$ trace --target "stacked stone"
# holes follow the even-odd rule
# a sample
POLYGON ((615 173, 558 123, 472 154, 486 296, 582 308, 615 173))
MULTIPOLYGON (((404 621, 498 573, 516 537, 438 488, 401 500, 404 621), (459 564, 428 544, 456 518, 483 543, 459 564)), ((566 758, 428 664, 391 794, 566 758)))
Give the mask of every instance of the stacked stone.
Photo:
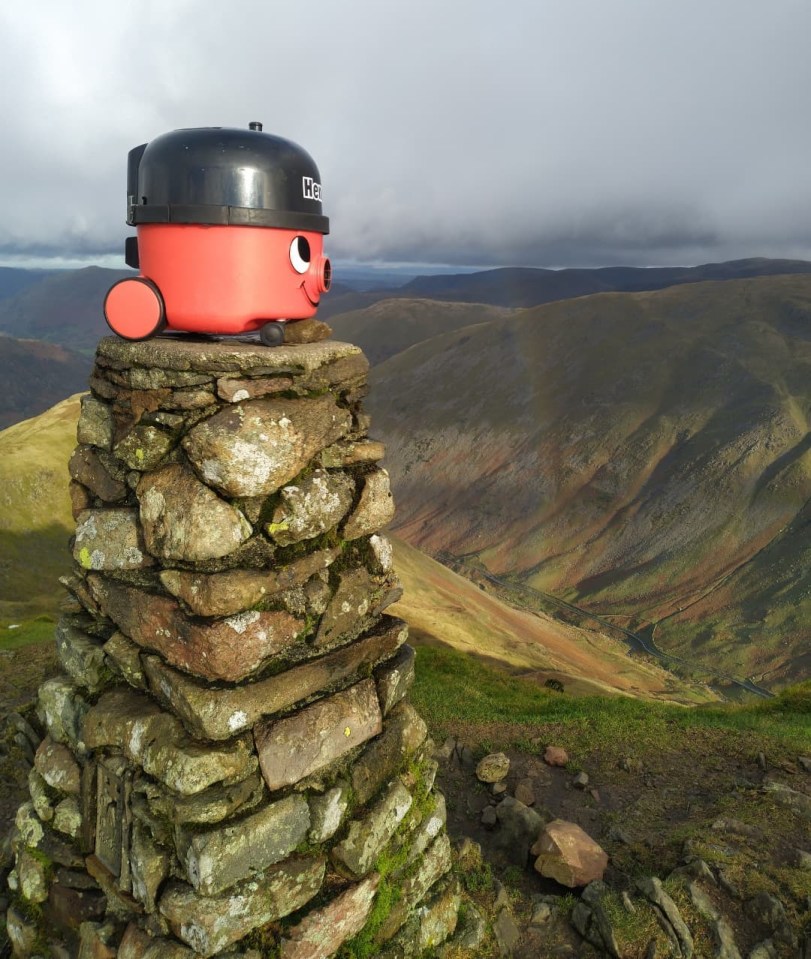
POLYGON ((18 810, 8 929, 17 955, 181 959, 194 956, 272 956, 299 959, 333 956, 416 955, 453 933, 459 904, 441 795, 432 788, 435 772, 425 725, 406 698, 415 660, 403 622, 383 612, 399 595, 389 542, 379 532, 394 514, 382 445, 367 438, 368 419, 362 410, 368 364, 358 347, 330 341, 270 349, 248 342, 204 341, 178 337, 131 344, 111 337, 100 343, 69 469, 76 527, 73 574, 64 581, 73 599, 57 627, 57 647, 64 674, 40 687, 37 711, 44 735, 30 779, 31 800, 18 810))

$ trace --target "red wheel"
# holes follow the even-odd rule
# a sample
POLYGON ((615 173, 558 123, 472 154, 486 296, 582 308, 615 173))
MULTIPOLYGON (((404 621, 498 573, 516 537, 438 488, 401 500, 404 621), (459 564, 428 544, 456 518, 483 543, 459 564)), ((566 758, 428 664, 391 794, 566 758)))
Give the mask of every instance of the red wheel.
POLYGON ((159 333, 166 325, 165 307, 162 295, 155 283, 145 277, 133 277, 120 280, 112 286, 105 297, 104 306, 104 313, 106 321, 111 330, 122 338, 133 341, 145 340, 159 333))

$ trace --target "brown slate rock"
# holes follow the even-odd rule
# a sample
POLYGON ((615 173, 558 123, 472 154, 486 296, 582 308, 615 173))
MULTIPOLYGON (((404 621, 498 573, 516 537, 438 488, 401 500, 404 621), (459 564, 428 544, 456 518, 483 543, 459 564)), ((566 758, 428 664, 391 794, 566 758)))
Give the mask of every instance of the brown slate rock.
POLYGON ((211 956, 243 938, 252 930, 290 914, 304 905, 316 895, 322 884, 326 864, 323 857, 313 858, 293 857, 268 869, 264 874, 216 896, 205 897, 198 894, 189 885, 171 882, 159 902, 160 913, 167 919, 174 934, 204 957, 211 956))
POLYGON ((153 693, 179 716, 193 735, 214 740, 227 739, 240 732, 251 728, 262 718, 292 706, 338 684, 354 677, 363 670, 395 652, 407 637, 407 625, 399 619, 384 617, 380 624, 352 644, 269 677, 237 686, 214 689, 170 668, 155 657, 148 657, 145 662, 145 670, 153 693))
POLYGON ((117 368, 109 367, 104 365, 104 377, 111 382, 131 390, 142 391, 152 391, 210 385, 212 381, 212 376, 204 373, 182 372, 153 368, 148 368, 136 366, 117 368))
POLYGON ((6 919, 6 927, 9 940, 16 956, 25 957, 33 955, 40 932, 38 925, 26 916, 25 911, 20 907, 10 906, 7 912, 6 919))
POLYGON ((550 745, 545 750, 543 758, 546 764, 555 767, 564 767, 568 764, 569 758, 566 750, 561 747, 552 746, 550 745))
POLYGON ((535 870, 542 875, 553 879, 562 885, 572 888, 584 886, 595 880, 601 880, 608 863, 608 856, 596 842, 576 824, 556 818, 545 826, 530 851, 536 857, 535 870))
POLYGON ((213 895, 259 873, 288 856, 306 837, 310 824, 309 805, 303 796, 294 794, 268 804, 258 811, 232 822, 194 834, 185 828, 179 831, 177 842, 178 855, 194 888, 203 895, 213 895))
POLYGON ((76 889, 54 882, 50 886, 47 904, 43 911, 49 923, 56 923, 67 929, 77 929, 84 922, 103 917, 106 909, 106 902, 102 893, 98 891, 76 889))
POLYGON ((343 943, 357 935, 363 927, 370 912, 380 879, 376 873, 347 889, 325 905, 311 911, 299 922, 288 930, 281 942, 280 959, 328 959, 336 953, 343 943))
POLYGON ((89 579, 92 593, 104 612, 124 634, 140 646, 157 651, 173 666, 209 680, 238 681, 253 672, 270 656, 283 650, 291 644, 302 628, 303 622, 284 611, 259 612, 250 611, 220 620, 195 621, 185 615, 176 600, 153 594, 92 574, 89 579))
POLYGON ((355 485, 351 476, 344 473, 331 473, 319 468, 295 484, 284 486, 280 492, 280 503, 273 514, 271 523, 267 525, 267 533, 278 544, 284 546, 310 539, 335 527, 348 511, 354 499, 355 485))
POLYGON ((433 890, 429 900, 422 904, 418 912, 418 930, 415 938, 418 955, 429 949, 434 949, 453 935, 457 927, 461 902, 461 894, 458 880, 454 879, 446 883, 438 883, 443 887, 435 894, 433 890))
POLYGON ((88 708, 88 704, 74 683, 58 677, 44 682, 37 691, 38 712, 53 739, 70 747, 77 754, 84 754, 84 744, 81 737, 82 723, 88 708))
POLYGON ((340 553, 340 547, 315 551, 295 560, 280 568, 252 570, 236 569, 214 574, 207 574, 172 569, 161 571, 160 578, 163 586, 199 616, 229 616, 246 610, 279 593, 303 584, 317 572, 328 568, 340 553))
POLYGON ((382 712, 384 717, 390 712, 392 708, 406 696, 414 681, 415 650, 411 646, 406 644, 390 659, 376 668, 374 674, 382 712))
POLYGON ((269 788, 273 790, 295 783, 307 776, 322 769, 381 731, 381 716, 373 680, 362 681, 342 692, 327 697, 284 719, 262 723, 255 728, 254 735, 262 773, 269 788))
POLYGON ((308 390, 319 390, 350 387, 356 389, 365 385, 370 363, 359 349, 356 353, 337 358, 319 368, 306 377, 305 384, 308 390))
POLYGON ((144 476, 139 483, 136 491, 140 504, 140 516, 147 548, 152 555, 165 560, 195 561, 219 558, 231 553, 251 536, 252 530, 244 516, 234 507, 224 501, 180 464, 171 464, 144 476))
POLYGON ((103 647, 104 653, 113 666, 129 685, 137 689, 147 689, 146 677, 143 671, 141 659, 141 647, 134 643, 121 632, 116 630, 103 647))
POLYGON ((238 781, 245 778, 255 769, 256 760, 247 738, 237 739, 221 746, 202 744, 189 739, 177 718, 163 711, 149 697, 131 690, 119 689, 105 693, 84 718, 82 732, 85 743, 92 750, 108 745, 121 750, 130 760, 142 766, 145 772, 183 796, 196 794, 219 782, 238 781))
POLYGON ((377 942, 384 942, 396 934, 416 905, 421 901, 433 884, 452 867, 452 851, 447 834, 442 832, 428 849, 417 867, 399 886, 400 896, 379 928, 376 938, 377 942))
POLYGON ((251 400, 227 408, 194 427, 182 441, 183 447, 202 478, 209 484, 228 496, 253 496, 270 494, 296 477, 319 451, 345 434, 351 428, 351 417, 348 411, 338 407, 330 394, 312 398, 251 400))
POLYGON ((348 783, 341 781, 321 795, 316 794, 309 797, 311 827, 307 839, 313 844, 322 844, 332 837, 339 829, 349 806, 350 796, 350 789, 348 783))
POLYGON ((69 482, 68 490, 71 503, 71 514, 74 521, 78 520, 79 517, 82 512, 92 507, 93 497, 89 490, 80 483, 72 479, 69 482))
POLYGON ((369 625, 372 618, 372 605, 377 586, 372 576, 364 566, 342 571, 339 575, 338 585, 320 621, 314 644, 319 647, 327 647, 341 641, 348 641, 354 638, 369 625))
POLYGON ((331 851, 332 860, 341 871, 357 878, 364 876, 371 870, 378 858, 411 808, 413 801, 411 794, 401 782, 395 781, 384 794, 362 818, 350 822, 346 836, 331 851))
POLYGON ((323 450, 319 457, 319 463, 326 468, 342 468, 347 466, 380 461, 385 454, 385 447, 382 442, 370 440, 361 440, 356 442, 348 441, 341 441, 330 446, 323 450))
POLYGON ((162 938, 153 938, 131 922, 126 929, 116 955, 116 959, 196 959, 196 954, 191 950, 175 942, 162 938))
POLYGON ((55 632, 57 654, 63 670, 79 685, 87 689, 92 693, 97 693, 111 681, 111 673, 107 665, 101 641, 74 627, 66 618, 62 616, 58 623, 55 632))
POLYGON ((217 784, 193 796, 179 797, 160 787, 153 785, 147 792, 148 806, 152 814, 176 825, 193 824, 201 825, 218 823, 238 813, 242 813, 254 807, 265 797, 264 781, 258 772, 254 772, 239 782, 228 785, 217 784))
POLYGON ((80 790, 81 774, 79 766, 71 750, 66 746, 53 740, 50 736, 46 736, 37 750, 35 758, 35 768, 49 786, 63 793, 74 795, 78 795, 80 790))
POLYGON ((514 794, 516 800, 528 807, 534 806, 536 799, 534 788, 533 780, 528 778, 520 780, 516 785, 514 794))
POLYGON ((147 554, 135 509, 124 508, 88 510, 78 514, 73 557, 82 568, 88 570, 135 570, 152 566, 155 560, 147 554))
POLYGON ((370 800, 383 784, 400 770, 408 756, 414 753, 427 737, 427 726, 410 703, 402 700, 385 719, 382 735, 367 746, 352 766, 351 783, 358 803, 364 804, 370 800))
POLYGON ((477 765, 476 770, 476 776, 479 781, 486 783, 492 783, 502 781, 508 774, 510 766, 510 759, 502 752, 498 752, 489 754, 482 758, 477 765))
POLYGON ((168 395, 161 399, 159 408, 165 410, 176 410, 191 411, 205 409, 215 404, 216 400, 212 390, 198 388, 196 389, 177 389, 168 391, 168 395))
POLYGON ((234 372, 244 375, 255 372, 260 375, 279 373, 302 374, 312 372, 343 357, 362 354, 357 346, 332 340, 312 344, 266 348, 258 342, 248 342, 226 337, 221 340, 210 339, 205 342, 189 337, 156 338, 146 341, 133 342, 110 336, 102 339, 97 346, 97 362, 119 364, 119 368, 124 369, 136 366, 166 370, 194 371, 206 374, 234 372))
POLYGON ((81 411, 77 426, 77 442, 82 445, 91 445, 108 452, 112 447, 114 427, 111 407, 91 395, 87 394, 80 397, 81 411))
POLYGON ((312 343, 318 342, 329 339, 333 331, 329 325, 315 317, 311 317, 303 320, 289 321, 285 324, 285 343, 290 345, 312 343))
POLYGON ((230 403, 235 403, 250 399, 260 398, 290 389, 294 383, 293 377, 285 375, 281 375, 273 377, 234 378, 221 378, 217 380, 217 393, 220 398, 230 403))
POLYGON ((109 454, 88 445, 79 445, 74 451, 69 462, 69 471, 72 479, 82 484, 101 500, 108 503, 114 503, 123 499, 127 491, 125 483, 110 474, 116 469, 115 461, 109 454))
POLYGON ((78 959, 116 959, 116 948, 111 944, 114 934, 114 927, 108 923, 103 924, 90 921, 81 923, 79 931, 80 935, 78 954, 78 959))
POLYGON ((155 912, 158 891, 169 874, 172 860, 168 852, 155 842, 148 827, 136 818, 133 822, 130 843, 130 864, 132 876, 132 892, 136 899, 143 904, 148 912, 155 912))
POLYGON ((132 470, 145 471, 155 469, 174 446, 174 440, 171 434, 150 424, 138 423, 114 446, 114 454, 132 470))
POLYGON ((363 489, 357 506, 345 524, 342 533, 343 537, 348 540, 353 540, 365 535, 378 532, 390 522, 394 515, 395 510, 394 503, 390 488, 389 475, 385 469, 378 468, 366 475, 363 489))

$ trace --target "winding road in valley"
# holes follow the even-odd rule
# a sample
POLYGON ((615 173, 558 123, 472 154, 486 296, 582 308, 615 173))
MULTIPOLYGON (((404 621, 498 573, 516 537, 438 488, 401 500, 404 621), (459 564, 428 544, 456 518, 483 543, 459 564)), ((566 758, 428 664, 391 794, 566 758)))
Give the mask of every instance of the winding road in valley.
POLYGON ((678 663, 698 671, 716 676, 756 696, 767 699, 774 697, 773 693, 748 679, 742 680, 727 674, 708 669, 704 664, 665 652, 651 640, 623 627, 619 626, 596 614, 549 594, 519 583, 512 583, 498 578, 482 567, 468 567, 462 558, 454 557, 454 563, 458 568, 466 571, 467 578, 472 578, 470 574, 474 571, 491 583, 503 589, 522 594, 540 604, 572 613, 596 623, 602 628, 615 634, 619 633, 634 651, 645 653, 661 661, 666 665, 670 663, 678 663))

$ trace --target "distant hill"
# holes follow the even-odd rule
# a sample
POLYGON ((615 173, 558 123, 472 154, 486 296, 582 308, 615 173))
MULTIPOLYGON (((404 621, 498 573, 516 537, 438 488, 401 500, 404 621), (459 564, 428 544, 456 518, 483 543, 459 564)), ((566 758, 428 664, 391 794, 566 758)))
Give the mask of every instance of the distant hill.
MULTIPOLYGON (((331 322, 339 315, 365 310, 380 302, 398 299, 472 303, 509 308, 524 307, 601 292, 654 290, 669 286, 703 281, 771 275, 811 273, 811 262, 789 260, 773 260, 761 258, 687 268, 679 267, 646 269, 622 267, 574 270, 552 270, 525 268, 507 268, 473 273, 419 277, 402 286, 366 291, 352 290, 351 283, 338 280, 319 306, 318 317, 331 322)), ((9 271, 13 274, 44 273, 44 278, 12 278, 13 282, 24 282, 24 288, 3 298, 0 278, 0 332, 16 337, 40 339, 60 344, 78 352, 92 353, 99 338, 108 334, 101 307, 109 286, 130 272, 90 267, 80 270, 52 271, 9 271)), ((389 322, 386 315, 371 314, 366 318, 352 318, 356 328, 369 329, 373 322, 389 322)))
POLYGON ((684 285, 653 293, 605 294, 554 303, 424 341, 375 368, 370 405, 376 432, 385 440, 399 509, 394 528, 408 541, 435 554, 444 552, 483 562, 493 572, 519 580, 639 628, 654 625, 657 644, 729 671, 778 685, 811 674, 807 633, 811 618, 809 510, 811 495, 811 276, 782 276, 684 285))
POLYGON ((53 270, 27 269, 4 267, 0 267, 0 301, 13 296, 27 288, 33 286, 57 272, 53 270))
POLYGON ((753 258, 694 267, 638 268, 630 267, 611 267, 592 269, 566 269, 502 268, 474 273, 419 277, 399 288, 398 296, 495 304, 513 307, 528 307, 554 301, 602 292, 652 291, 676 285, 714 280, 742 279, 764 275, 811 274, 811 262, 760 258, 753 258))
POLYGON ((37 340, 23 340, 0 335, 0 429, 43 412, 66 396, 86 388, 91 366, 89 359, 57 345, 37 340))
POLYGON ((82 269, 55 272, 39 282, 0 302, 0 332, 11 336, 37 339, 59 344, 78 352, 92 353, 99 339, 109 333, 102 311, 104 296, 112 284, 131 272, 89 267, 82 269))
POLYGON ((506 308, 477 304, 441 302, 422 299, 389 299, 380 301, 368 307, 334 316, 329 320, 336 338, 357 344, 363 349, 372 364, 381 362, 418 342, 448 331, 509 316, 512 311, 506 308))

